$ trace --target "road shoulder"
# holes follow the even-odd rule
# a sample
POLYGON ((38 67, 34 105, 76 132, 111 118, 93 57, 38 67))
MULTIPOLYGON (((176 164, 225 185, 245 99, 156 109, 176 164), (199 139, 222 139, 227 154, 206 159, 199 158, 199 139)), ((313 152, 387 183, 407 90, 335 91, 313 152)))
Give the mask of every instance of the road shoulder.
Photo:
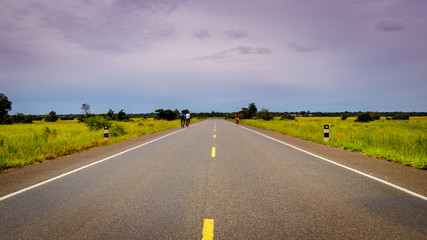
POLYGON ((82 152, 67 156, 45 161, 40 163, 15 169, 0 173, 0 197, 4 196, 22 189, 44 181, 95 162, 105 158, 116 154, 158 138, 182 129, 179 127, 177 128, 171 129, 148 135, 143 136, 107 146, 99 147, 86 150, 82 152))
POLYGON ((352 152, 342 149, 316 143, 294 137, 289 136, 279 133, 242 124, 242 126, 294 146, 317 155, 362 172, 394 184, 427 197, 427 171, 414 168, 415 167, 406 166, 381 159, 378 159, 364 155, 360 153, 352 152))

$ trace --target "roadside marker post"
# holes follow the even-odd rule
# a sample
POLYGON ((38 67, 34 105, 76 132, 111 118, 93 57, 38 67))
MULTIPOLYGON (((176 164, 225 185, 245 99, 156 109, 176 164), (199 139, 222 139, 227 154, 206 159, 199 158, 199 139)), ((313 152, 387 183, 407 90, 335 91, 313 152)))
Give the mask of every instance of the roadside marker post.
POLYGON ((324 141, 330 142, 329 141, 329 125, 324 125, 324 141))
POLYGON ((104 139, 108 139, 109 137, 109 132, 108 125, 105 125, 104 128, 104 139))

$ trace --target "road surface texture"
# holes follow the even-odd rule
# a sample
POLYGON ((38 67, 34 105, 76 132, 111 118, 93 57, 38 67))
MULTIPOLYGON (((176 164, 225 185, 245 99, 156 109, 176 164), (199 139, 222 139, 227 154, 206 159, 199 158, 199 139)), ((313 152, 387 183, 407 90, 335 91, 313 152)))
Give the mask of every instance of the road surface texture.
POLYGON ((210 119, 183 129, 175 129, 106 147, 94 149, 78 154, 0 174, 0 239, 213 239, 238 239, 427 239, 427 172, 337 149, 246 126, 237 126, 230 122, 218 119, 210 119))

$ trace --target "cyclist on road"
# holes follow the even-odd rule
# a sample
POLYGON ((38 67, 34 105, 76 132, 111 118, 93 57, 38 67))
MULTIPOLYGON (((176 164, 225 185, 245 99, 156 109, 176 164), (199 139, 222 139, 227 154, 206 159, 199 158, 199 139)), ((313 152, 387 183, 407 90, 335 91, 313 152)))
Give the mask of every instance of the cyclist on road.
POLYGON ((180 115, 181 123, 181 127, 184 128, 185 124, 186 115, 183 113, 180 115))
POLYGON ((188 127, 190 123, 190 119, 191 117, 190 113, 188 113, 184 116, 186 116, 186 126, 188 127))
POLYGON ((239 113, 236 113, 235 115, 235 119, 236 125, 239 125, 239 120, 240 116, 239 113))

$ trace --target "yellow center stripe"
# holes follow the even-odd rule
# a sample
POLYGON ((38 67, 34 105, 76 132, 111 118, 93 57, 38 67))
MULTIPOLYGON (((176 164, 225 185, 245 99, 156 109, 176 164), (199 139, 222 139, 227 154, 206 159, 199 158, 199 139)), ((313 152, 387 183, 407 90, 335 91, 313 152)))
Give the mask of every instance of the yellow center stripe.
POLYGON ((216 135, 214 133, 213 138, 216 138, 216 135))
POLYGON ((214 219, 204 219, 204 223, 202 233, 202 240, 213 240, 214 232, 214 219))
POLYGON ((210 156, 215 157, 216 150, 215 147, 212 147, 212 155, 210 156))

